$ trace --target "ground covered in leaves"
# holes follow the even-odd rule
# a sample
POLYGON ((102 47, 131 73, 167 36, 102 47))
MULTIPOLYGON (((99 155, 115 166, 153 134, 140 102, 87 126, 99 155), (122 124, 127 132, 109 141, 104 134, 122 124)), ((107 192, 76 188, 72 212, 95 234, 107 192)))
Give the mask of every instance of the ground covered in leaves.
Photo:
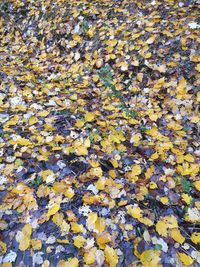
POLYGON ((199 109, 200 97, 199 84, 200 60, 199 39, 198 1, 186 0, 137 1, 133 0, 110 1, 20 0, 6 1, 0 2, 0 79, 0 209, 0 261, 2 267, 19 266, 66 267, 89 266, 107 266, 114 267, 143 266, 147 267, 200 266, 199 242, 200 203, 199 199, 200 183, 199 177, 200 165, 200 122, 199 109))

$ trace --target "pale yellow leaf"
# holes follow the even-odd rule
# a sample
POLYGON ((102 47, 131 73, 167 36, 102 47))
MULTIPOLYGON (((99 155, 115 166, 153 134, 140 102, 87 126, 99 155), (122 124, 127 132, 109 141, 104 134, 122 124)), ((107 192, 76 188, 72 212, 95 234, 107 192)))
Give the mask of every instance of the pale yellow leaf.
POLYGON ((107 244, 104 251, 105 257, 105 258, 110 267, 116 267, 118 262, 118 257, 117 253, 113 248, 108 246, 107 244))

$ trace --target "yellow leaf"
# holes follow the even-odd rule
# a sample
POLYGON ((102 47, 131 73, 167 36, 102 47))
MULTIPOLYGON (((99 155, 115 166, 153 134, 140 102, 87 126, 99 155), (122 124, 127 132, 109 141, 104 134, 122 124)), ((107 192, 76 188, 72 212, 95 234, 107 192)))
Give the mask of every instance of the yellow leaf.
POLYGON ((30 244, 30 236, 26 236, 22 234, 22 235, 19 245, 19 249, 22 251, 24 251, 28 249, 30 244))
POLYGON ((184 155, 178 155, 177 158, 177 163, 179 163, 179 164, 184 162, 185 158, 184 159, 184 155))
POLYGON ((143 213, 141 209, 139 207, 133 206, 129 206, 127 212, 127 213, 133 217, 133 218, 137 219, 142 218, 142 213, 143 213))
POLYGON ((192 201, 192 197, 187 194, 183 193, 182 196, 182 200, 188 205, 190 205, 192 201))
POLYGON ((126 62, 122 62, 118 65, 120 65, 122 71, 127 71, 128 69, 128 63, 126 62))
POLYGON ((188 154, 184 156, 184 159, 189 162, 194 162, 194 157, 190 154, 188 154))
POLYGON ((106 41, 106 43, 107 45, 112 47, 116 46, 116 45, 118 41, 115 39, 110 40, 106 41))
POLYGON ((105 188, 106 183, 106 179, 102 177, 100 178, 99 178, 96 184, 96 188, 99 190, 104 190, 105 188))
POLYGON ((83 233, 84 232, 84 228, 82 224, 80 224, 72 222, 71 225, 71 230, 75 233, 79 233, 79 232, 83 233))
POLYGON ((133 33, 132 38, 133 40, 141 36, 141 33, 139 32, 134 34, 133 33))
POLYGON ((87 34, 90 38, 94 36, 95 31, 95 27, 91 27, 87 32, 87 34))
POLYGON ((139 66, 139 61, 136 59, 134 60, 130 63, 134 66, 139 66))
POLYGON ((171 237, 177 242, 181 244, 185 241, 185 239, 182 235, 179 229, 175 228, 171 230, 171 237))
POLYGON ((109 170, 108 173, 111 178, 114 179, 117 177, 116 171, 114 170, 109 170))
POLYGON ((88 152, 87 147, 83 146, 85 145, 81 145, 78 147, 76 147, 75 151, 77 154, 77 155, 81 156, 88 155, 88 152))
POLYGON ((118 135, 111 134, 109 138, 110 138, 110 140, 114 143, 120 144, 120 140, 118 135))
POLYGON ((72 36, 73 40, 77 42, 81 42, 82 38, 81 40, 81 35, 80 37, 78 33, 74 33, 72 36))
POLYGON ((200 64, 197 64, 195 68, 199 73, 200 71, 200 64))
POLYGON ((116 252, 113 248, 108 246, 107 244, 104 251, 105 255, 105 258, 110 267, 116 267, 118 262, 118 256, 116 252))
POLYGON ((95 168, 91 168, 89 172, 90 175, 97 177, 102 177, 103 172, 101 168, 102 167, 97 167, 95 168))
POLYGON ((88 160, 88 161, 91 166, 91 167, 95 168, 99 166, 99 162, 93 159, 92 159, 88 160))
POLYGON ((76 101, 78 97, 77 94, 72 94, 69 98, 71 99, 69 100, 76 101))
POLYGON ((187 82, 184 77, 179 81, 177 88, 177 98, 180 99, 184 98, 187 92, 186 90, 187 82))
POLYGON ((138 220, 142 223, 146 225, 151 226, 153 225, 153 222, 148 218, 139 218, 138 220))
POLYGON ((85 238, 79 235, 75 237, 74 240, 74 245, 79 248, 83 247, 84 244, 86 240, 85 238))
POLYGON ((94 120, 95 116, 96 115, 92 112, 87 112, 85 115, 85 120, 86 122, 90 122, 94 120))
POLYGON ((158 131, 156 127, 153 127, 153 128, 146 131, 147 134, 154 137, 158 135, 158 131))
POLYGON ((89 146, 90 148, 91 142, 90 144, 90 139, 88 138, 84 140, 84 146, 88 148, 89 146))
POLYGON ((89 265, 90 264, 94 263, 96 259, 96 257, 95 259, 97 249, 98 248, 94 247, 90 249, 89 252, 84 253, 83 259, 85 263, 89 265))
POLYGON ((191 61, 196 62, 200 62, 200 55, 196 54, 195 54, 191 56, 191 61))
POLYGON ((165 237, 167 237, 167 232, 168 234, 167 230, 169 229, 178 228, 178 225, 177 220, 175 216, 171 215, 172 216, 166 216, 162 218, 162 219, 157 222, 156 227, 156 231, 161 235, 165 237))
POLYGON ((145 173, 145 177, 148 179, 152 176, 155 170, 155 168, 153 165, 147 169, 145 173))
POLYGON ((42 111, 38 113, 38 116, 45 117, 50 113, 47 111, 42 111))
POLYGON ((55 214, 59 211, 60 207, 60 205, 55 203, 55 204, 52 205, 48 210, 48 211, 47 215, 50 216, 55 214))
POLYGON ((194 116, 191 118, 191 122, 194 123, 198 123, 200 121, 200 117, 196 116, 194 116))
POLYGON ((23 227, 22 232, 25 236, 31 236, 32 232, 32 226, 29 224, 27 224, 23 227))
POLYGON ((196 244, 199 244, 200 242, 200 233, 196 232, 193 232, 191 236, 191 241, 196 244))
POLYGON ((155 40, 156 38, 157 37, 153 36, 148 39, 146 41, 147 44, 152 44, 155 40))
POLYGON ((127 206, 125 205, 129 202, 126 200, 122 201, 119 201, 118 204, 119 207, 123 206, 127 206))
POLYGON ((43 181, 46 181, 49 176, 53 175, 53 171, 49 170, 44 170, 41 174, 41 175, 43 179, 43 181))
POLYGON ((50 191, 48 187, 44 185, 40 185, 37 191, 37 195, 39 198, 46 197, 47 197, 50 191))
POLYGON ((64 216, 61 212, 57 212, 57 213, 53 215, 52 220, 56 225, 60 227, 61 226, 63 222, 64 216))
POLYGON ((165 237, 167 237, 167 226, 165 222, 160 220, 160 221, 157 222, 156 226, 156 230, 158 233, 159 234, 165 237))
POLYGON ((133 145, 135 146, 139 146, 141 142, 140 143, 141 137, 141 135, 139 134, 136 134, 132 135, 130 142, 135 144, 133 145))
POLYGON ((33 144, 29 141, 30 140, 23 138, 19 138, 21 139, 18 139, 14 142, 17 144, 23 146, 28 146, 33 144))
POLYGON ((54 141, 58 143, 59 142, 63 143, 65 140, 65 139, 62 135, 58 135, 58 134, 54 136, 54 141))
POLYGON ((153 189, 157 188, 157 184, 154 182, 150 182, 149 184, 149 188, 152 189, 153 189))
POLYGON ((106 223, 105 219, 101 218, 98 218, 95 223, 95 229, 98 233, 102 233, 105 229, 106 225, 106 223))
POLYGON ((153 160, 158 159, 159 158, 159 154, 156 152, 152 154, 150 158, 153 160))
POLYGON ((157 121, 158 117, 159 116, 155 113, 151 114, 150 113, 149 118, 153 121, 157 121))
POLYGON ((75 124, 76 127, 78 128, 82 128, 83 127, 85 122, 81 120, 77 120, 75 124))
POLYGON ((40 250, 42 248, 42 244, 41 240, 36 239, 32 239, 31 241, 31 245, 33 250, 40 250))
POLYGON ((168 36, 169 37, 173 37, 173 34, 170 32, 166 30, 162 31, 162 34, 164 34, 168 36))
POLYGON ((162 73, 166 72, 166 66, 164 65, 159 65, 161 66, 157 66, 156 69, 158 71, 161 73, 162 73))
POLYGON ((38 121, 37 117, 33 116, 29 118, 29 125, 33 125, 38 122, 38 121))
POLYGON ((160 260, 160 253, 159 251, 151 250, 146 250, 140 255, 140 259, 143 267, 154 267, 158 266, 158 264, 160 260))
POLYGON ((119 165, 117 161, 113 159, 110 160, 110 161, 114 168, 117 168, 119 165))
POLYGON ((140 165, 134 165, 133 164, 132 169, 131 171, 133 175, 137 175, 136 176, 141 174, 141 169, 140 165))
POLYGON ((176 217, 172 215, 164 217, 165 223, 166 221, 167 226, 169 229, 178 228, 178 225, 176 217))
POLYGON ((166 197, 161 197, 160 200, 161 203, 165 205, 169 204, 169 199, 166 197))
POLYGON ((98 218, 97 213, 93 212, 92 212, 88 214, 87 225, 90 226, 94 225, 98 218))
POLYGON ((184 265, 188 266, 192 264, 194 260, 189 256, 187 254, 183 253, 178 253, 179 258, 184 265))
POLYGON ((1 264, 1 267, 12 267, 12 263, 10 262, 5 262, 1 264))
POLYGON ((196 209, 197 207, 197 210, 200 210, 200 201, 196 201, 195 204, 196 209))
POLYGON ((107 232, 105 232, 101 234, 96 237, 96 240, 98 245, 102 250, 103 248, 104 250, 106 243, 108 243, 112 240, 111 235, 107 232))
POLYGON ((200 191, 200 181, 196 181, 195 183, 194 181, 194 185, 197 190, 200 191))
POLYGON ((148 53, 142 54, 140 55, 142 56, 146 59, 150 58, 152 55, 152 53, 150 52, 146 52, 148 53))
POLYGON ((6 243, 5 243, 1 241, 0 242, 0 255, 4 255, 6 253, 7 249, 6 243))
POLYGON ((73 198, 73 197, 75 194, 73 189, 72 188, 68 188, 65 192, 64 195, 68 198, 70 199, 73 198))
POLYGON ((66 184, 62 181, 60 182, 55 182, 53 185, 53 191, 56 193, 61 193, 65 190, 66 186, 66 184))
POLYGON ((65 261, 63 260, 59 261, 57 267, 78 267, 79 266, 79 262, 77 258, 70 258, 69 260, 65 261))
POLYGON ((49 267, 50 266, 50 262, 47 260, 45 260, 42 265, 41 267, 49 267))
POLYGON ((142 73, 138 73, 136 77, 139 82, 142 82, 144 74, 142 73))

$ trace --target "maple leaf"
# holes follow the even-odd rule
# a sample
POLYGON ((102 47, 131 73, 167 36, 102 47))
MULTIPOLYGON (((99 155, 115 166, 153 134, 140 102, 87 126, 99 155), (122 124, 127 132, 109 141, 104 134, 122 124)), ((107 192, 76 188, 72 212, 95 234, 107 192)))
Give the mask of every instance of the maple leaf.
POLYGON ((177 220, 175 216, 171 215, 172 216, 166 216, 162 218, 157 222, 156 227, 156 231, 161 235, 165 237, 167 237, 168 231, 170 229, 177 228, 178 226, 177 220))

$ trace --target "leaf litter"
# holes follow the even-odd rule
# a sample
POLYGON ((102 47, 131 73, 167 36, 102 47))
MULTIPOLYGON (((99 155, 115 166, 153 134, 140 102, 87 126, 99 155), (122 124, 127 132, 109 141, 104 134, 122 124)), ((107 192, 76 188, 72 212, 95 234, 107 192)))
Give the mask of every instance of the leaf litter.
POLYGON ((2 267, 19 266, 56 266, 60 267, 97 266, 153 266, 200 266, 199 246, 200 240, 199 230, 200 214, 199 192, 200 152, 200 123, 199 110, 200 94, 199 87, 200 55, 198 47, 199 39, 198 1, 177 1, 171 0, 159 1, 104 1, 24 0, 4 1, 0 2, 0 31, 1 35, 0 58, 0 196, 1 200, 0 209, 0 261, 2 267))

